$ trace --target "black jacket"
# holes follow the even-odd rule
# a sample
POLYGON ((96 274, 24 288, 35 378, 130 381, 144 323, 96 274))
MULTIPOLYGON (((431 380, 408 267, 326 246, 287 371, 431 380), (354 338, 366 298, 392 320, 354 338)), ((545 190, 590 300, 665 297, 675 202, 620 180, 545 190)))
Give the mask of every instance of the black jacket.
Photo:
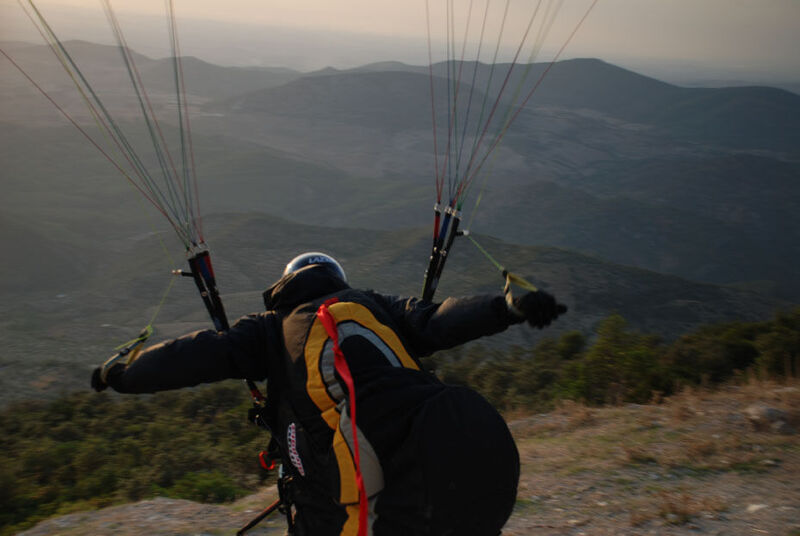
POLYGON ((509 313, 502 296, 479 296, 447 299, 441 303, 427 303, 414 298, 404 298, 351 289, 344 281, 313 265, 282 278, 263 294, 268 311, 243 316, 227 331, 202 330, 147 348, 138 359, 123 371, 118 369, 109 374, 108 382, 117 391, 127 393, 146 393, 192 386, 232 378, 262 381, 269 378, 271 385, 281 384, 282 378, 275 374, 287 353, 296 359, 303 341, 303 324, 298 325, 284 338, 285 324, 297 322, 297 314, 309 314, 306 304, 317 303, 333 295, 360 296, 394 329, 413 358, 425 357, 439 350, 450 348, 480 337, 501 332, 510 325, 522 321, 509 313))
POLYGON ((368 498, 374 496, 385 487, 383 467, 391 467, 399 447, 411 433, 416 415, 426 402, 442 392, 445 387, 432 375, 423 371, 418 359, 434 352, 501 331, 519 320, 508 312, 503 296, 482 296, 448 299, 438 304, 353 289, 321 266, 313 265, 283 277, 263 294, 267 312, 244 316, 226 332, 200 331, 148 348, 124 370, 111 369, 107 382, 119 392, 140 393, 178 388, 230 378, 266 380, 270 410, 269 425, 284 456, 284 466, 311 498, 305 506, 328 525, 339 525, 355 514, 344 506, 359 503, 353 456, 353 434, 347 389, 334 362, 332 344, 317 315, 324 302, 335 319, 341 349, 354 381, 361 470, 368 498), (320 497, 330 497, 329 503, 341 505, 341 512, 320 506, 320 497))

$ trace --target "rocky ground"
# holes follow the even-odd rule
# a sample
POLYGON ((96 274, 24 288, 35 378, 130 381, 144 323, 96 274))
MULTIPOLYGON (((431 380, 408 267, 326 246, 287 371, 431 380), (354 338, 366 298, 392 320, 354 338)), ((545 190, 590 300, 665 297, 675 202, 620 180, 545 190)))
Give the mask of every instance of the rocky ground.
MULTIPOLYGON (((508 536, 537 535, 601 536, 606 535, 732 535, 800 535, 800 381, 777 385, 754 381, 715 392, 688 391, 658 404, 595 409, 568 403, 549 414, 508 417, 517 440, 523 466, 517 506, 503 533, 508 536)), ((48 520, 25 532, 24 536, 106 534, 125 535, 231 535, 275 497, 275 488, 269 488, 229 505, 207 505, 178 500, 161 498, 89 512, 78 513, 48 520)), ((281 516, 276 515, 248 534, 278 535, 283 533, 281 516)))
POLYGON ((660 405, 632 406, 594 410, 579 406, 564 406, 557 412, 517 421, 513 426, 519 445, 524 467, 516 511, 503 533, 510 535, 732 535, 800 535, 800 440, 796 434, 800 407, 800 390, 795 386, 768 386, 755 384, 712 393, 686 392, 660 405))

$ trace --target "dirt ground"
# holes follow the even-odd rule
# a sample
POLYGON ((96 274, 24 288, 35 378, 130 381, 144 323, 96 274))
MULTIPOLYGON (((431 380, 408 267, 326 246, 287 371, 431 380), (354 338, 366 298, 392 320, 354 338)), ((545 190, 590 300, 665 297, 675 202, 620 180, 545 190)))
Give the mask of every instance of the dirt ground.
MULTIPOLYGON (((761 535, 800 536, 800 381, 778 384, 753 381, 714 392, 688 391, 657 404, 594 409, 575 404, 565 404, 552 413, 508 417, 520 451, 522 473, 516 509, 502 533, 507 536, 706 535, 761 535)), ((207 505, 162 498, 50 519, 21 534, 26 536, 103 534, 126 535, 230 535, 275 498, 275 488, 268 488, 230 505, 207 505)), ((248 534, 273 536, 283 534, 283 520, 277 514, 248 534)))
POLYGON ((595 409, 569 404, 550 414, 521 419, 512 423, 524 465, 516 510, 503 533, 509 535, 731 535, 800 535, 800 441, 797 431, 800 391, 796 385, 782 386, 757 383, 713 393, 686 392, 658 405, 595 409), (772 421, 762 416, 762 412, 772 416, 772 421))

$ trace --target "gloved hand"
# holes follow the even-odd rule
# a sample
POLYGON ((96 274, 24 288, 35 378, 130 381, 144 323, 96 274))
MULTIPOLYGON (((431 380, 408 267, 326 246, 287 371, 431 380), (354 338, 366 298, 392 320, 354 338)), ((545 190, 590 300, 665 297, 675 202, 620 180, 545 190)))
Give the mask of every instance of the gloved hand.
POLYGON ((103 367, 98 367, 94 369, 91 378, 91 388, 98 392, 103 391, 109 387, 109 378, 112 378, 124 372, 126 365, 122 363, 113 364, 104 374, 103 367))
POLYGON ((108 384, 103 380, 102 375, 102 367, 98 367, 94 369, 91 378, 91 386, 96 392, 100 392, 108 388, 108 384))
POLYGON ((540 290, 533 292, 528 292, 518 297, 513 297, 510 293, 506 295, 506 299, 509 310, 511 313, 521 319, 525 319, 532 326, 541 329, 549 324, 559 316, 567 312, 567 306, 558 303, 553 296, 546 292, 540 290))

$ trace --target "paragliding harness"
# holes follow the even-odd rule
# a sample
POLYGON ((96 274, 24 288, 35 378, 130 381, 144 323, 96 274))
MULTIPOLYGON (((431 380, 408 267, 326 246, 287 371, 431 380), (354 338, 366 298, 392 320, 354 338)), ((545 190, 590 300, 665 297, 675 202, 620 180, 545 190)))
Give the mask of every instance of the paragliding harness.
MULTIPOLYGON (((334 355, 334 366, 337 374, 346 385, 349 394, 348 407, 353 433, 352 437, 356 484, 359 498, 359 509, 358 532, 359 536, 366 536, 368 532, 368 500, 363 475, 361 470, 360 451, 357 430, 356 391, 352 374, 339 344, 339 336, 336 319, 330 311, 329 306, 339 302, 338 298, 334 297, 321 304, 316 314, 332 344, 334 355)), ((269 389, 267 400, 249 410, 248 415, 249 420, 258 426, 270 432, 272 437, 266 451, 260 453, 259 460, 263 468, 267 470, 274 469, 276 459, 289 460, 284 454, 284 449, 272 431, 277 428, 277 410, 280 397, 276 389, 269 389)), ((237 532, 237 536, 241 536, 275 511, 285 514, 287 522, 289 535, 295 534, 295 527, 293 507, 293 477, 287 473, 279 475, 278 484, 279 499, 268 506, 237 532)), ((282 411, 292 411, 283 406, 282 411)))

